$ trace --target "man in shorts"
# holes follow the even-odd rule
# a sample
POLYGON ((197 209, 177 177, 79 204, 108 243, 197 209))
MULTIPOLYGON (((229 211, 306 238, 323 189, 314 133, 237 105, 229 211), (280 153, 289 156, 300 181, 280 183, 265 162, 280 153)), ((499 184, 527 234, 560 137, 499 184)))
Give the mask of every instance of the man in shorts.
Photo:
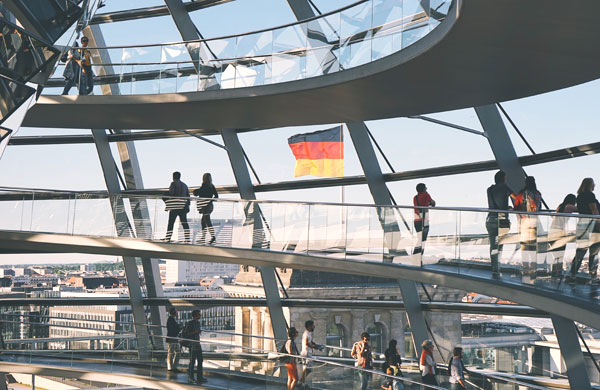
POLYGON ((305 330, 302 336, 302 349, 300 355, 305 358, 303 362, 303 368, 302 375, 299 382, 299 386, 303 386, 305 384, 307 376, 309 375, 312 370, 312 366, 313 360, 312 361, 313 353, 314 349, 322 350, 324 347, 313 342, 313 332, 315 328, 314 321, 308 319, 305 323, 305 330))

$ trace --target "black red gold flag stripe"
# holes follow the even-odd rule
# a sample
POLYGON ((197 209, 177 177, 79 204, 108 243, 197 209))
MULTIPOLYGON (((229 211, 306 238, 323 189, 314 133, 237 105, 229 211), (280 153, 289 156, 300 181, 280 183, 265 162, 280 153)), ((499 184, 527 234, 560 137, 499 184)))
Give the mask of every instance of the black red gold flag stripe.
POLYGON ((288 143, 296 159, 296 165, 294 175, 295 177, 309 175, 324 177, 343 177, 343 152, 342 129, 341 125, 333 128, 314 132, 294 135, 288 138, 288 143))

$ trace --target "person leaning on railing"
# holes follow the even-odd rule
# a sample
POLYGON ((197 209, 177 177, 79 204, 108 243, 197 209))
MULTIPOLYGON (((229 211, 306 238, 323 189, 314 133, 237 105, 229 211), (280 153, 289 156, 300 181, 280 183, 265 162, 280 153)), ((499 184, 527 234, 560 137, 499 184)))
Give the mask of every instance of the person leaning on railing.
POLYGON ((93 90, 94 84, 93 76, 94 76, 92 68, 91 55, 90 51, 86 47, 88 46, 89 40, 87 37, 83 36, 81 39, 82 48, 76 49, 79 54, 75 60, 81 68, 81 75, 79 87, 79 95, 86 95, 90 94, 93 90))

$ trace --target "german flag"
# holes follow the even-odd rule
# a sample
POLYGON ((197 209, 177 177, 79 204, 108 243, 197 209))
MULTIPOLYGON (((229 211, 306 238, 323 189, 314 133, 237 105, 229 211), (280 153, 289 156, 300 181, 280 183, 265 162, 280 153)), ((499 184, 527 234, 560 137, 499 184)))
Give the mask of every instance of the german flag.
POLYGON ((296 159, 295 177, 310 175, 324 177, 343 177, 343 152, 342 127, 338 126, 330 129, 308 133, 295 135, 288 138, 288 143, 296 159))

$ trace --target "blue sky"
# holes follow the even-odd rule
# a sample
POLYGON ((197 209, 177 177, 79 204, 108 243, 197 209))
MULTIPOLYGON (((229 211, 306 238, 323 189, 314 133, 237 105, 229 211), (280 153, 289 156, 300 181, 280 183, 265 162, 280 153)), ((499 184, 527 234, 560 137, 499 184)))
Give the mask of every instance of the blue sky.
MULTIPOLYGON (((598 130, 600 119, 596 114, 597 96, 600 91, 600 80, 546 94, 504 103, 506 109, 536 151, 540 152, 599 141, 598 130)), ((401 118, 366 122, 397 172, 408 170, 493 159, 493 155, 485 138, 423 121, 401 118)), ((87 190, 105 189, 94 145, 56 146, 12 146, 7 148, 0 162, 0 186, 87 190)), ((142 167, 145 187, 166 187, 169 183, 172 170, 180 170, 187 185, 199 185, 203 172, 212 172, 216 185, 233 184, 234 180, 225 151, 193 138, 137 142, 136 146, 142 167)), ((237 0, 225 4, 194 12, 192 18, 200 31, 206 38, 244 32, 294 22, 294 17, 285 0, 237 0)), ((295 162, 287 144, 287 138, 294 134, 327 128, 330 124, 319 126, 289 127, 241 134, 240 139, 263 182, 292 180, 295 162)), ((597 178, 598 155, 528 167, 528 174, 536 176, 539 187, 549 205, 554 208, 568 192, 575 192, 582 178, 589 176, 597 178)), ((492 183, 493 171, 423 180, 440 206, 486 206, 485 189, 492 183)), ((108 45, 153 43, 179 41, 180 37, 169 16, 131 22, 106 24, 101 27, 108 45)), ((261 193, 258 198, 317 201, 339 201, 339 188, 261 193)), ((430 116, 476 129, 481 129, 473 108, 431 115, 430 116)), ((417 181, 389 183, 393 195, 400 204, 410 203, 417 181)), ((160 1, 109 0, 101 12, 164 4, 160 1)), ((356 175, 362 173, 350 140, 346 132, 345 157, 345 175, 356 175)), ((372 203, 366 186, 353 186, 346 189, 346 202, 372 203)), ((18 135, 79 133, 90 133, 87 129, 78 130, 21 128, 18 135)), ((317 0, 316 5, 324 12, 346 5, 349 0, 317 0)), ((513 130, 509 131, 519 156, 531 154, 513 130)), ((389 171, 384 161, 379 159, 384 171, 389 171)), ((214 136, 213 141, 222 142, 220 137, 214 136)))

